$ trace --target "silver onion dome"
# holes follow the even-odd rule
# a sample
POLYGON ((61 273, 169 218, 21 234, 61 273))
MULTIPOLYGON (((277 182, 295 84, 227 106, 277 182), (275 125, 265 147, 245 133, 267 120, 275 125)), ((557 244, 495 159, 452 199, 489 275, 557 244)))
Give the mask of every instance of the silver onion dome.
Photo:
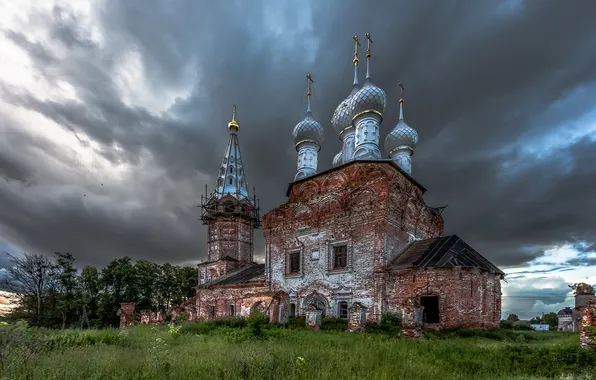
POLYGON ((400 112, 399 121, 393 129, 387 136, 384 143, 384 148, 387 154, 389 154, 397 148, 402 147, 407 147, 414 151, 419 139, 417 132, 406 124, 403 115, 403 98, 400 98, 400 112))
POLYGON ((387 106, 387 98, 386 94, 383 90, 372 83, 371 76, 371 48, 372 40, 369 33, 367 33, 366 37, 368 41, 368 45, 366 57, 367 59, 367 71, 365 83, 361 89, 353 96, 351 104, 351 113, 352 119, 365 112, 373 112, 378 113, 382 118, 387 106))
POLYGON ((351 103, 351 117, 353 118, 367 111, 370 111, 378 113, 382 115, 385 111, 387 106, 387 98, 385 92, 380 88, 374 85, 368 77, 364 85, 353 97, 351 103))
POLYGON ((351 95, 339 104, 334 113, 331 122, 333 127, 336 134, 339 135, 347 128, 352 125, 351 110, 351 105, 352 93, 351 95))
POLYGON ((295 144, 299 144, 301 142, 311 141, 321 145, 324 139, 324 132, 321 124, 314 120, 311 113, 309 108, 304 119, 297 124, 294 128, 292 134, 295 144))
POLYGON ((397 124, 393 130, 388 134, 385 140, 384 145, 385 151, 389 154, 395 149, 402 146, 406 146, 414 150, 418 142, 418 135, 416 131, 412 128, 407 125, 402 118, 397 124))

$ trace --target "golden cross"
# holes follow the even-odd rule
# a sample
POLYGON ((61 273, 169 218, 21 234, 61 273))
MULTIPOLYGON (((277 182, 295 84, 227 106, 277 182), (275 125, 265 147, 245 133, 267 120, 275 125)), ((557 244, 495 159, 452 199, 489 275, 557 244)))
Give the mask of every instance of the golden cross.
POLYGON ((233 115, 232 120, 235 121, 236 117, 236 106, 234 103, 233 108, 233 115))
POLYGON ((353 38, 355 42, 354 51, 354 57, 353 61, 356 65, 359 61, 358 54, 358 48, 360 45, 357 35, 354 35, 353 38))
POLYGON ((404 87, 402 82, 399 82, 398 85, 400 87, 401 91, 400 98, 404 99, 403 98, 404 87))
POLYGON ((313 82, 311 74, 310 73, 306 75, 306 76, 308 83, 308 89, 307 96, 310 97, 311 95, 311 85, 313 82))
POLYGON ((367 48, 367 58, 370 58, 371 56, 371 45, 373 41, 372 41, 370 33, 366 33, 365 36, 366 37, 368 41, 367 48))

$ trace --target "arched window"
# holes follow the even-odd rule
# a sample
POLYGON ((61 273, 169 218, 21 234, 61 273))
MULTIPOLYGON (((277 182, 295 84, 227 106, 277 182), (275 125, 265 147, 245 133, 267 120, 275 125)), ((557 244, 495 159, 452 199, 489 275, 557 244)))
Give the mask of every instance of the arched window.
POLYGON ((229 184, 232 185, 233 179, 231 176, 229 179, 229 184))
POLYGON ((233 171, 233 166, 230 166, 229 169, 229 173, 232 173, 233 171))

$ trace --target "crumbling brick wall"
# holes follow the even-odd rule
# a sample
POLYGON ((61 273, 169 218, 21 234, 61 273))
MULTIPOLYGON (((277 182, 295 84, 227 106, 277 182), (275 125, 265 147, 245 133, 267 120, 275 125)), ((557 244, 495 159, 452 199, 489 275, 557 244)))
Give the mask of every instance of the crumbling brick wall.
POLYGON ((387 273, 387 289, 386 306, 387 310, 398 315, 402 313, 401 309, 408 304, 411 297, 438 296, 439 308, 439 323, 424 323, 424 328, 435 329, 449 327, 494 328, 498 327, 501 316, 501 293, 500 278, 496 275, 481 271, 475 268, 429 268, 425 269, 406 269, 387 273))
POLYGON ((195 320, 205 320, 236 317, 248 317, 253 311, 266 312, 271 313, 270 318, 274 317, 271 306, 273 299, 272 293, 262 284, 237 284, 226 286, 219 286, 208 288, 201 288, 197 289, 196 304, 196 311, 195 320), (230 306, 233 306, 233 315, 231 315, 231 310, 230 306))
POLYGON ((596 297, 592 296, 592 298, 584 307, 582 311, 581 319, 580 340, 580 346, 585 349, 596 349, 596 297))
POLYGON ((444 227, 442 218, 424 205, 423 195, 424 189, 390 163, 378 162, 355 162, 291 185, 288 202, 264 215, 263 220, 267 259, 266 276, 272 290, 281 290, 290 294, 290 302, 295 304, 298 315, 304 315, 307 306, 305 302, 315 294, 322 296, 326 315, 337 315, 339 302, 358 302, 367 307, 367 321, 378 321, 382 313, 385 284, 381 274, 388 262, 412 240, 442 236, 444 227), (334 269, 333 252, 337 245, 347 245, 347 266, 342 269, 334 269), (300 251, 300 271, 289 274, 289 254, 300 251))

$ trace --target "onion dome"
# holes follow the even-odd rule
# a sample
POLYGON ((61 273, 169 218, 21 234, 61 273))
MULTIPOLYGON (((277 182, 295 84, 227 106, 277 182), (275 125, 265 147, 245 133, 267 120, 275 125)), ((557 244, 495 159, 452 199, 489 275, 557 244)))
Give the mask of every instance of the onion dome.
POLYGON ((418 142, 418 136, 417 132, 406 124, 403 115, 403 97, 399 100, 400 106, 400 114, 398 122, 391 132, 387 136, 384 145, 385 151, 390 155, 396 149, 402 147, 407 147, 413 152, 418 142))
POLYGON ((368 32, 366 36, 368 40, 367 59, 367 71, 365 83, 361 89, 352 97, 351 106, 351 115, 353 119, 363 113, 372 112, 379 114, 381 118, 387 107, 387 98, 385 92, 380 88, 376 86, 372 83, 370 71, 371 45, 372 41, 368 32))
POLYGON ((353 36, 354 42, 354 56, 353 60, 354 66, 354 77, 352 90, 348 97, 338 105, 333 115, 331 122, 337 135, 341 135, 344 130, 352 125, 351 104, 351 100, 360 87, 358 77, 358 65, 359 61, 358 54, 358 46, 359 48, 358 36, 353 36))
POLYGON ((304 119, 295 126, 292 133, 294 141, 297 147, 300 143, 307 142, 312 142, 318 144, 320 146, 324 139, 324 131, 320 123, 314 120, 313 116, 312 116, 310 99, 311 95, 311 89, 310 85, 312 81, 310 74, 308 74, 309 83, 307 95, 307 111, 304 119))

